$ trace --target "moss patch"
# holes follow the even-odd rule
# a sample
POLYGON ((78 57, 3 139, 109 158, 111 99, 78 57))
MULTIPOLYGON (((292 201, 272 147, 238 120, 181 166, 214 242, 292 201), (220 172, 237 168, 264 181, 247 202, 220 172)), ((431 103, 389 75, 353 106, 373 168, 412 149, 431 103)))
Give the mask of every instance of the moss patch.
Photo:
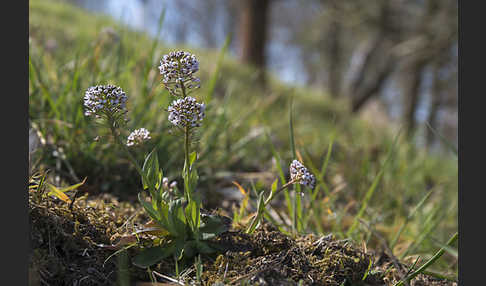
MULTIPOLYGON (((104 262, 115 250, 100 247, 101 244, 108 245, 115 243, 119 237, 133 229, 133 225, 149 221, 138 205, 120 201, 110 196, 100 196, 88 199, 85 195, 77 199, 70 209, 68 204, 50 199, 39 201, 30 193, 29 200, 29 208, 31 249, 29 271, 31 285, 121 285, 120 276, 133 282, 151 281, 147 271, 134 266, 130 262, 130 258, 138 251, 134 248, 104 262)), ((238 229, 234 229, 221 235, 212 242, 224 249, 216 255, 202 257, 203 268, 202 281, 204 285, 300 285, 326 285, 392 285, 401 279, 397 270, 385 271, 393 262, 389 257, 382 253, 366 251, 346 240, 337 240, 331 235, 320 237, 311 234, 294 238, 285 235, 269 224, 265 223, 251 236, 238 229)), ((436 279, 420 274, 410 285, 455 285, 455 283, 436 279)), ((168 260, 151 269, 175 278, 173 261, 168 260)), ((180 279, 186 283, 195 282, 195 271, 188 271, 186 275, 182 275, 180 279)), ((399 264, 404 272, 405 265, 399 264)))
POLYGON ((120 235, 124 232, 124 224, 131 217, 138 219, 144 219, 143 215, 128 203, 119 203, 115 198, 108 196, 101 196, 95 199, 86 200, 86 196, 76 199, 72 207, 62 201, 50 199, 39 201, 30 193, 29 200, 30 244, 31 248, 29 269, 30 285, 89 285, 115 285, 117 280, 118 265, 116 259, 110 259, 104 264, 105 260, 115 251, 99 247, 100 244, 110 244, 120 235))

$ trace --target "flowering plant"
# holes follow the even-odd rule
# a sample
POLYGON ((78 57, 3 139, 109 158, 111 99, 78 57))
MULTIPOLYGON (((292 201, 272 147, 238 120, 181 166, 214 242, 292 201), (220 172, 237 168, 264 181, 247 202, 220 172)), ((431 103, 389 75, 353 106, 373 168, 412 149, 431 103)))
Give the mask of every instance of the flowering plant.
POLYGON ((184 258, 190 258, 199 253, 209 253, 214 251, 208 240, 228 229, 228 224, 224 224, 221 217, 210 214, 202 214, 201 199, 195 192, 197 183, 199 177, 194 164, 197 158, 197 151, 190 151, 191 141, 196 128, 200 127, 205 115, 205 104, 197 102, 196 98, 187 95, 199 86, 199 79, 193 75, 199 68, 199 64, 195 56, 187 52, 177 51, 164 56, 159 69, 163 77, 163 84, 176 99, 171 104, 168 108, 168 120, 176 128, 183 132, 185 157, 182 177, 184 182, 183 193, 179 192, 175 182, 169 185, 168 178, 163 177, 163 172, 159 166, 156 147, 146 155, 143 165, 140 166, 128 148, 140 145, 151 139, 150 132, 144 128, 137 129, 130 133, 125 142, 121 139, 122 128, 128 119, 126 107, 127 97, 120 87, 112 85, 97 85, 88 89, 84 97, 85 115, 89 117, 93 116, 104 125, 110 128, 112 134, 117 144, 121 146, 141 177, 143 189, 149 193, 149 201, 140 192, 138 198, 144 209, 156 226, 141 230, 136 233, 157 233, 160 239, 153 246, 145 248, 134 258, 133 263, 138 266, 145 268, 157 263, 166 257, 173 256, 176 262, 184 258))
POLYGON ((275 180, 271 187, 271 191, 269 195, 265 200, 263 191, 259 194, 257 206, 257 212, 246 231, 248 233, 252 233, 258 226, 261 220, 265 210, 265 208, 272 200, 277 194, 284 190, 291 185, 296 184, 300 184, 306 186, 312 190, 315 188, 316 182, 315 176, 309 172, 307 168, 298 160, 293 160, 289 168, 291 177, 290 180, 279 188, 277 188, 278 179, 275 180))
MULTIPOLYGON (((131 152, 137 147, 151 140, 150 132, 144 128, 135 129, 127 136, 126 140, 122 140, 123 128, 128 120, 126 105, 128 98, 125 92, 119 87, 112 85, 99 85, 91 87, 86 91, 84 99, 85 115, 94 118, 110 129, 116 143, 121 146, 141 177, 143 191, 147 191, 149 195, 146 199, 141 191, 138 195, 138 199, 151 220, 149 227, 136 231, 136 235, 144 233, 158 236, 149 247, 144 247, 133 260, 134 264, 143 268, 147 268, 170 256, 174 257, 176 262, 191 258, 200 253, 212 253, 217 247, 210 242, 211 238, 228 230, 229 226, 220 216, 205 213, 202 208, 201 199, 195 190, 199 177, 195 165, 198 156, 197 151, 191 149, 191 142, 197 129, 201 126, 205 116, 205 104, 188 95, 199 87, 199 80, 195 75, 199 68, 199 63, 194 55, 187 52, 177 51, 164 56, 160 63, 159 69, 163 79, 164 86, 174 98, 167 110, 169 122, 179 131, 183 133, 184 141, 184 164, 182 172, 183 188, 180 192, 174 180, 169 186, 169 180, 163 176, 163 172, 160 168, 156 148, 147 154, 141 167, 131 152)), ((315 178, 300 161, 294 160, 290 166, 290 181, 277 189, 277 180, 272 184, 270 196, 264 198, 263 192, 259 194, 257 212, 246 231, 251 234, 259 225, 266 207, 279 192, 294 184, 300 184, 314 190, 316 182, 315 178)))

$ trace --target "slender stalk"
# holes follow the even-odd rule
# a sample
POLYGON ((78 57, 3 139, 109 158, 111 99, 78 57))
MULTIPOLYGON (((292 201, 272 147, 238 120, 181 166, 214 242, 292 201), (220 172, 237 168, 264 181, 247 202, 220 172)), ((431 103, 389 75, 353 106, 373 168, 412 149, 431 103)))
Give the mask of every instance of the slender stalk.
POLYGON ((128 158, 135 167, 137 171, 140 175, 142 177, 144 177, 142 169, 136 160, 128 149, 126 145, 122 142, 120 137, 114 125, 115 121, 111 115, 108 115, 108 120, 110 127, 111 132, 115 139, 116 143, 120 145, 125 152, 127 154, 128 158))
POLYGON ((181 88, 183 97, 184 99, 187 95, 186 93, 186 89, 184 83, 184 82, 181 82, 181 88))
MULTIPOLYGON (((278 189, 270 194, 268 198, 264 201, 264 207, 266 207, 275 196, 276 195, 285 189, 289 186, 297 182, 297 180, 292 180, 287 183, 283 185, 278 189)), ((250 233, 250 230, 253 229, 260 219, 262 212, 261 213, 259 208, 257 211, 257 212, 250 225, 247 229, 247 233, 250 233)))
POLYGON ((296 235, 297 223, 297 194, 294 190, 294 196, 292 201, 293 205, 292 224, 292 234, 296 235))
POLYGON ((189 185, 190 168, 189 155, 189 128, 190 127, 186 126, 184 132, 185 130, 185 140, 184 144, 185 160, 185 194, 186 198, 188 201, 189 204, 191 200, 191 191, 189 185))
MULTIPOLYGON (((184 131, 184 150, 185 154, 184 175, 184 194, 189 206, 192 201, 192 192, 191 188, 189 184, 190 179, 190 160, 189 156, 190 152, 190 126, 185 126, 184 131)), ((191 228, 195 235, 196 240, 199 240, 199 230, 197 226, 193 220, 189 217, 187 215, 186 211, 183 212, 186 217, 186 221, 188 221, 191 228)), ((186 89, 184 83, 185 82, 181 82, 181 86, 182 96, 184 99, 187 95, 186 89)), ((198 222, 200 219, 200 210, 199 212, 200 206, 198 200, 196 200, 197 207, 198 211, 197 215, 198 217, 198 222)))
POLYGON ((297 182, 297 180, 292 180, 283 185, 269 196, 265 202, 265 204, 263 205, 267 206, 272 199, 279 193, 285 189, 289 186, 297 182))
MULTIPOLYGON (((184 141, 185 163, 185 196, 189 204, 191 201, 191 191, 189 188, 189 178, 190 174, 189 157, 189 149, 190 145, 189 142, 190 138, 190 133, 189 126, 184 127, 184 135, 185 141, 184 141)), ((185 87, 184 82, 181 82, 181 88, 183 99, 187 96, 185 87)))
MULTIPOLYGON (((293 97, 290 97, 289 110, 289 129, 290 145, 292 153, 293 158, 297 157, 295 145, 294 133, 293 124, 293 97)), ((298 198, 296 192, 293 197, 292 204, 292 234, 295 234, 297 229, 297 202, 298 198)), ((295 189, 294 187, 294 192, 299 191, 300 191, 300 187, 296 187, 295 189)), ((300 206, 300 202, 299 200, 299 204, 300 206)))

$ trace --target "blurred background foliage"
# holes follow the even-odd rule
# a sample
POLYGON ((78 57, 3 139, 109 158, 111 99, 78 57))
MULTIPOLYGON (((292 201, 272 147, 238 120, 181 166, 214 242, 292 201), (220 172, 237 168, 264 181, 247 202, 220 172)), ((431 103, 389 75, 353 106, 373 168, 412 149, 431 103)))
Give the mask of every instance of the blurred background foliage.
MULTIPOLYGON (((178 137, 172 133, 165 110, 170 102, 157 68, 161 56, 175 49, 184 49, 196 54, 200 62, 201 90, 194 94, 208 104, 207 116, 196 143, 199 150, 200 189, 205 195, 207 207, 229 208, 241 202, 241 194, 231 182, 235 180, 249 188, 252 183, 258 189, 267 188, 278 174, 278 163, 285 169, 292 159, 289 136, 289 107, 292 99, 296 148, 306 163, 319 171, 325 160, 332 135, 336 135, 321 188, 325 189, 316 198, 306 232, 333 232, 344 236, 386 158, 396 134, 402 130, 389 162, 363 216, 371 228, 392 242, 400 228, 405 226, 402 235, 393 243, 396 254, 429 256, 457 230, 457 38, 457 0, 382 0, 372 1, 294 0, 205 0, 127 0, 123 1, 59 0, 31 0, 29 6, 29 119, 40 146, 33 157, 33 168, 55 169, 58 182, 75 183, 88 176, 83 190, 92 194, 111 193, 128 200, 134 199, 140 190, 139 176, 102 130, 83 115, 82 100, 85 90, 92 85, 109 83, 121 86, 129 97, 129 131, 143 126, 151 131, 153 140, 135 155, 141 161, 145 152, 157 146, 162 170, 171 179, 179 180, 183 151, 178 137), (92 140, 100 134, 100 141, 92 140)), ((457 273, 457 257, 451 253, 434 267, 442 271, 457 273)), ((375 246, 381 243, 368 228, 361 228, 360 238, 375 246)))

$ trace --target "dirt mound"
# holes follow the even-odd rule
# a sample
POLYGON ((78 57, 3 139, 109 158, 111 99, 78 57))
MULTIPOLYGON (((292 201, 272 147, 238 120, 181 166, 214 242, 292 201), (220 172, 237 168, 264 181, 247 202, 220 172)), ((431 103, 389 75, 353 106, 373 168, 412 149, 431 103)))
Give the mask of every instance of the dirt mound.
MULTIPOLYGON (((31 246, 29 272, 29 285, 122 285, 118 279, 122 277, 132 281, 151 281, 147 271, 132 265, 129 260, 136 254, 137 250, 132 248, 107 260, 116 251, 99 246, 113 244, 120 236, 133 230, 134 224, 149 221, 140 208, 135 208, 136 204, 120 203, 114 198, 107 195, 89 199, 85 196, 77 199, 71 207, 64 202, 52 200, 37 200, 30 194, 29 199, 30 234, 31 246)), ((254 234, 249 235, 240 230, 232 230, 221 235, 212 242, 222 250, 215 255, 202 257, 203 270, 202 277, 203 285, 394 285, 401 277, 397 270, 385 271, 393 262, 388 256, 364 250, 347 240, 337 240, 331 235, 320 237, 309 235, 292 238, 280 232, 269 224, 263 224, 254 234)), ((438 280, 420 274, 410 285, 455 285, 455 283, 438 280)), ((175 277, 173 259, 161 263, 152 269, 171 277, 175 277)), ((195 271, 188 271, 189 275, 178 279, 186 283, 195 282, 195 271)), ((124 285, 143 285, 138 283, 124 285)))
POLYGON ((109 196, 103 196, 96 199, 87 200, 86 197, 79 197, 71 207, 62 201, 52 199, 39 201, 30 193, 29 198, 30 246, 29 285, 115 285, 117 280, 117 274, 119 266, 115 259, 106 260, 114 251, 99 247, 100 244, 110 244, 114 238, 124 232, 124 225, 128 218, 137 216, 140 212, 127 203, 120 203, 115 199, 109 196))

